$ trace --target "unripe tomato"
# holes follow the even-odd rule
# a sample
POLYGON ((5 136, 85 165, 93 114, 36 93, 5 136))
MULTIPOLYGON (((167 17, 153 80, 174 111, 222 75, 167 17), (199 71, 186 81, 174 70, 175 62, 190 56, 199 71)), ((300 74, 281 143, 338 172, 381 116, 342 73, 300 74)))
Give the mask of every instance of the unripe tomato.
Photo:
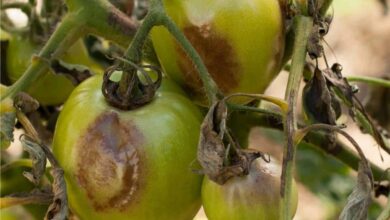
POLYGON ((129 111, 122 111, 112 107, 107 104, 101 92, 102 78, 95 76, 86 80, 75 89, 65 104, 57 122, 53 145, 54 154, 64 169, 71 209, 82 219, 106 220, 133 219, 192 219, 198 211, 201 202, 200 195, 202 176, 191 172, 191 164, 196 158, 196 151, 202 115, 199 110, 190 100, 186 98, 177 86, 164 79, 162 86, 158 91, 153 101, 142 107, 129 111))
MULTIPOLYGON (((202 189, 202 199, 204 210, 209 220, 275 220, 279 219, 279 212, 281 204, 280 193, 280 166, 272 162, 268 164, 263 162, 262 164, 258 158, 253 164, 248 175, 241 177, 235 177, 231 179, 223 185, 219 185, 205 177, 202 189)), ((297 191, 295 183, 293 181, 293 197, 291 206, 295 213, 297 206, 297 191)))
MULTIPOLYGON (((62 104, 67 98, 74 88, 74 86, 69 79, 68 79, 63 75, 56 75, 51 72, 47 72, 31 85, 27 92, 36 99, 43 105, 55 105, 62 104)), ((8 76, 12 83, 18 80, 22 75, 30 64, 32 56, 39 53, 40 47, 32 42, 27 38, 24 38, 20 36, 14 36, 10 39, 7 51, 7 60, 6 67, 8 76)), ((77 41, 61 58, 68 63, 79 64, 97 69, 97 65, 89 58, 86 49, 81 41, 77 41)))
MULTIPOLYGON (((195 0, 164 0, 164 5, 168 13, 186 36, 200 55, 212 76, 224 94, 229 94, 237 92, 262 93, 279 71, 284 50, 284 33, 282 12, 278 0, 226 0, 222 1, 212 0, 201 1, 195 0)), ((185 88, 197 101, 204 104, 205 100, 202 84, 192 63, 172 36, 162 27, 152 29, 152 38, 157 54, 166 73, 185 88)))

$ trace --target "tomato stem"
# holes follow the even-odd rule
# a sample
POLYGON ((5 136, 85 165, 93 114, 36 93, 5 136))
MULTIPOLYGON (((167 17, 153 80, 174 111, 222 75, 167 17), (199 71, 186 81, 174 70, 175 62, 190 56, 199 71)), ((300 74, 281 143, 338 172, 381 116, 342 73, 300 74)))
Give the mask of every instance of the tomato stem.
MULTIPOLYGON (((152 11, 147 14, 142 24, 139 28, 134 37, 134 38, 125 53, 125 58, 138 65, 142 60, 142 49, 152 28, 159 24, 158 17, 158 15, 152 11)), ((133 71, 129 72, 123 72, 119 85, 119 93, 124 94, 128 91, 129 87, 132 83, 134 77, 132 76, 137 73, 133 71)), ((154 10, 155 5, 152 5, 152 7, 154 10)))
POLYGON ((280 191, 282 200, 281 218, 286 220, 291 219, 292 211, 290 205, 292 194, 292 184, 296 147, 293 140, 297 127, 297 106, 298 92, 302 78, 306 55, 306 48, 309 36, 313 26, 313 22, 312 18, 299 15, 295 18, 294 30, 296 35, 293 48, 293 54, 290 74, 285 95, 285 99, 288 103, 288 109, 284 124, 284 128, 287 141, 283 156, 283 166, 281 180, 281 187, 280 191))

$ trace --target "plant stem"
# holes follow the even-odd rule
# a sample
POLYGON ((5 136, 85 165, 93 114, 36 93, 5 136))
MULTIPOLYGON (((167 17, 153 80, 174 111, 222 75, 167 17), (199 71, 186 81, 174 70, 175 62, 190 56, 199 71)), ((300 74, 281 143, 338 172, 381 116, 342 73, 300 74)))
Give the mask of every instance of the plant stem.
POLYGON ((385 87, 390 88, 390 80, 383 79, 375 77, 361 76, 346 76, 347 80, 350 82, 363 82, 369 84, 371 84, 377 86, 381 86, 385 87))
POLYGON ((13 97, 19 92, 26 89, 36 80, 49 70, 49 65, 50 60, 57 57, 73 45, 80 37, 84 35, 83 28, 82 30, 83 25, 79 22, 79 18, 77 14, 68 14, 59 25, 54 33, 46 44, 40 52, 38 56, 32 57, 31 64, 19 80, 7 89, 5 93, 1 95, 1 100, 3 100, 7 97, 13 97))
POLYGON ((37 194, 32 194, 24 196, 17 197, 13 197, 9 196, 0 198, 0 209, 9 207, 17 205, 36 204, 49 204, 52 202, 53 196, 52 194, 42 193, 35 193, 37 194))
POLYGON ((186 37, 180 30, 177 26, 171 19, 170 17, 166 16, 163 21, 163 24, 168 30, 176 39, 193 62, 196 68, 200 75, 203 84, 206 91, 209 102, 209 105, 213 103, 223 96, 219 90, 218 86, 210 75, 203 61, 200 56, 186 37))
POLYGON ((290 219, 292 215, 292 211, 290 206, 292 194, 292 183, 296 150, 293 138, 297 127, 297 110, 296 106, 297 102, 299 86, 302 78, 306 55, 306 46, 313 24, 312 18, 299 15, 295 18, 295 24, 294 28, 295 32, 295 38, 293 50, 293 54, 290 74, 285 95, 285 99, 288 103, 288 111, 285 120, 285 126, 284 128, 287 139, 287 143, 284 150, 283 163, 283 167, 281 179, 281 187, 280 191, 282 199, 281 218, 286 220, 290 219))
POLYGON ((13 161, 6 164, 2 165, 0 169, 0 173, 3 173, 7 171, 16 167, 32 167, 32 160, 30 159, 20 159, 13 161))
MULTIPOLYGON (((134 37, 134 38, 125 53, 125 57, 129 60, 136 64, 140 63, 142 59, 142 49, 146 41, 151 30, 154 26, 159 25, 158 15, 157 13, 153 13, 155 9, 156 5, 152 5, 151 7, 153 10, 148 13, 145 18, 142 24, 139 28, 134 37)), ((133 78, 132 74, 126 71, 126 74, 122 74, 121 81, 120 79, 119 89, 120 93, 125 94, 133 78)), ((135 74, 137 73, 132 73, 135 74)))

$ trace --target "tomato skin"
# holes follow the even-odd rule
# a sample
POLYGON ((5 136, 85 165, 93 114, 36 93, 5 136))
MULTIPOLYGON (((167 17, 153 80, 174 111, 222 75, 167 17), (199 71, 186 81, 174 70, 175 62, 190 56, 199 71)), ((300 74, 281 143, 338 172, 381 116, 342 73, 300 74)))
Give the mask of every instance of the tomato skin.
MULTIPOLYGON (((205 212, 209 220, 250 220, 254 219, 259 220, 275 220, 279 219, 280 199, 279 187, 280 185, 280 167, 275 167, 275 163, 267 164, 260 163, 259 159, 252 164, 250 172, 247 176, 239 177, 235 177, 227 182, 223 185, 219 185, 205 177, 202 188, 202 201, 205 212)), ((292 207, 294 214, 297 207, 297 192, 295 182, 293 182, 293 194, 292 207)))
POLYGON ((196 160, 196 150, 202 116, 198 108, 182 94, 174 92, 180 88, 164 79, 162 86, 157 93, 154 100, 147 105, 131 111, 122 111, 109 106, 101 93, 102 78, 95 76, 86 80, 75 89, 65 104, 57 122, 53 145, 53 151, 64 170, 68 189, 69 202, 72 210, 82 219, 108 219, 112 220, 123 219, 190 219, 194 217, 200 207, 201 202, 200 195, 202 176, 194 173, 190 169, 192 161, 196 160))
MULTIPOLYGON (((33 97, 39 101, 41 105, 58 105, 64 102, 70 94, 74 87, 70 80, 63 75, 56 75, 50 71, 45 73, 30 86, 27 92, 33 97)), ((39 53, 40 47, 31 42, 29 39, 21 36, 12 36, 9 41, 7 52, 7 60, 6 67, 8 76, 12 83, 16 82, 26 70, 30 64, 33 55, 39 53)), ((97 65, 89 58, 86 49, 80 39, 61 57, 65 62, 70 63, 84 65, 90 67, 94 70, 98 69, 97 65)))
MULTIPOLYGON (((238 92, 257 93, 262 93, 280 70, 284 47, 284 38, 283 17, 278 0, 226 0, 222 1, 212 0, 203 1, 191 0, 184 1, 180 0, 165 0, 164 5, 167 12, 187 37, 202 58, 210 73, 224 94, 229 94, 238 92)), ((162 26, 152 29, 152 38, 157 54, 166 73, 173 79, 181 85, 194 97, 196 101, 205 104, 205 99, 201 82, 193 65, 171 35, 162 26)))

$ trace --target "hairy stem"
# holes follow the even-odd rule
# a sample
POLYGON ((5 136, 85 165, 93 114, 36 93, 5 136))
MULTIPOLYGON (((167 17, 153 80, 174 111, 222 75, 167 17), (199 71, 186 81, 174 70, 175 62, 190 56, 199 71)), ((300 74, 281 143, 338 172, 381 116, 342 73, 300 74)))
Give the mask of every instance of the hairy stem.
MULTIPOLYGON (((146 16, 142 24, 136 33, 134 38, 125 53, 125 58, 138 65, 142 60, 142 49, 144 46, 149 34, 151 30, 154 26, 159 25, 159 17, 158 13, 160 13, 158 5, 152 5, 151 7, 152 9, 146 16)), ((122 75, 119 86, 119 90, 121 94, 125 94, 133 78, 131 72, 125 72, 127 73, 122 75)))
POLYGON ((292 210, 290 206, 292 194, 292 183, 296 150, 293 138, 297 127, 297 107, 296 109, 299 88, 305 63, 306 53, 306 46, 313 24, 312 18, 299 15, 295 19, 295 24, 294 28, 296 37, 294 42, 292 62, 288 83, 285 95, 285 99, 288 103, 288 109, 285 121, 285 134, 288 141, 284 150, 282 175, 281 178, 281 187, 280 191, 282 200, 281 218, 287 220, 291 218, 292 214, 292 210))

